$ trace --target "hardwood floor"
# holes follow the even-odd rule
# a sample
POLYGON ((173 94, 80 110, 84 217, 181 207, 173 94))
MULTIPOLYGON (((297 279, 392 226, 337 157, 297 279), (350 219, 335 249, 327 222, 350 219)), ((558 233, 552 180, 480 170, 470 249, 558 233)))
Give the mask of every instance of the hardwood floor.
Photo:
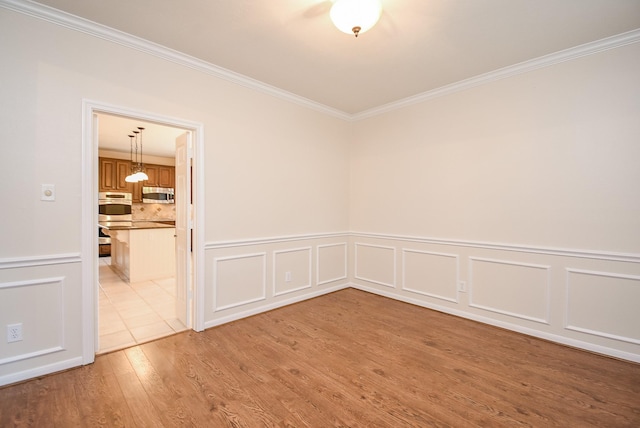
POLYGON ((468 427, 475 426, 498 427, 528 426, 539 427, 613 427, 640 426, 640 365, 599 356, 352 289, 348 289, 197 333, 186 332, 98 357, 95 364, 0 389, 0 426, 69 427, 91 426, 306 427, 348 426, 353 427, 468 427))

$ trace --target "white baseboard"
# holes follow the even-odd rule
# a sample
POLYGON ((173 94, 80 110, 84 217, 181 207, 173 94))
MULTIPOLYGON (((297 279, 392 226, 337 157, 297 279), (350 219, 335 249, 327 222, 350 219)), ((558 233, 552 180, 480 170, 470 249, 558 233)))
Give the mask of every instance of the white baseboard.
POLYGON ((323 295, 351 287, 349 283, 336 285, 331 287, 325 288, 309 293, 287 299, 280 300, 263 305, 244 311, 235 313, 205 322, 205 329, 217 326, 251 316, 289 305, 311 299, 323 295))
POLYGON ((82 365, 83 361, 82 357, 78 356, 70 359, 42 366, 35 367, 35 368, 0 376, 0 386, 3 386, 31 379, 41 376, 51 374, 72 368, 77 367, 82 365))

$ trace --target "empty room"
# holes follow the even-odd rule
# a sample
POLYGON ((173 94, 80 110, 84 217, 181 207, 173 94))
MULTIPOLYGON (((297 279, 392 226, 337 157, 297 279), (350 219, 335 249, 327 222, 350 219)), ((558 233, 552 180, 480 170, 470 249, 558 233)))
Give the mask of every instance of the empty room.
POLYGON ((0 426, 561 426, 640 426, 640 0, 439 0, 135 1, 0 0, 1 176, 4 182, 0 243, 0 426))

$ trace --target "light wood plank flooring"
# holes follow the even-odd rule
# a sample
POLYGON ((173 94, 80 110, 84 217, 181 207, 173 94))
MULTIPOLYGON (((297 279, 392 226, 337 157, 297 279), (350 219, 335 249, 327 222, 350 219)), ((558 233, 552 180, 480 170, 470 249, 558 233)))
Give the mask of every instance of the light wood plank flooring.
POLYGON ((91 365, 0 389, 0 426, 68 427, 103 426, 292 427, 474 427, 523 427, 640 427, 640 365, 600 356, 355 290, 348 289, 197 333, 190 331, 97 357, 91 365))

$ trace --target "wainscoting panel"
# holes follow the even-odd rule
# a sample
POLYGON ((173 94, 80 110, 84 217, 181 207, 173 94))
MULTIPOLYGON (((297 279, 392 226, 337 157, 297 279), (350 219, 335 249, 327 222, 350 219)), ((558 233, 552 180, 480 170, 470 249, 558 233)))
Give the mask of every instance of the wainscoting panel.
POLYGON ((395 247, 367 244, 355 242, 355 278, 392 288, 396 288, 396 251, 395 247))
POLYGON ((316 281, 317 285, 322 285, 333 282, 339 281, 343 281, 347 279, 347 242, 323 245, 317 245, 317 276, 316 281))
POLYGON ((257 253, 255 254, 245 254, 237 256, 222 257, 214 259, 214 290, 216 291, 214 301, 214 311, 219 311, 266 299, 266 253, 257 253))
POLYGON ((204 327, 208 328, 335 291, 349 286, 347 271, 347 233, 334 233, 288 236, 210 243, 205 246, 205 302, 213 302, 213 306, 208 303, 204 309, 204 327))
POLYGON ((640 363, 640 270, 640 254, 605 252, 577 249, 548 248, 502 243, 479 242, 353 232, 350 239, 352 260, 349 269, 352 287, 402 301, 567 345, 640 363), (395 252, 400 252, 401 256, 396 262, 402 286, 393 288, 395 252))
POLYGON ((23 281, 0 283, 0 302, 11 302, 6 305, 1 305, 0 318, 1 333, 0 348, 0 365, 27 359, 60 351, 65 349, 64 338, 65 325, 64 302, 64 277, 52 277, 23 281), (23 340, 15 342, 7 343, 5 325, 22 323, 23 340), (29 311, 23 310, 30 307, 29 311))
POLYGON ((205 245, 205 302, 214 302, 214 306, 207 304, 205 310, 205 328, 211 327, 344 288, 349 286, 395 299, 564 344, 640 363, 640 313, 632 305, 640 300, 640 254, 607 253, 575 249, 544 248, 521 245, 458 241, 420 237, 358 233, 354 232, 280 237, 213 243, 205 245), (286 272, 291 272, 291 282, 286 282, 286 272))
POLYGON ((402 289, 410 292, 451 302, 458 303, 457 291, 459 264, 457 255, 423 251, 419 250, 402 248, 402 289))
POLYGON ((273 295, 278 296, 311 287, 312 251, 310 247, 274 251, 273 256, 273 295))
POLYGON ((8 259, 0 259, 0 386, 9 384, 63 370, 83 364, 83 328, 87 326, 83 321, 82 301, 83 293, 82 259, 79 254, 47 254, 49 255, 19 257, 8 259), (22 341, 7 342, 7 329, 8 324, 22 324, 22 341))
POLYGON ((568 268, 567 273, 567 311, 566 328, 570 330, 623 341, 640 345, 640 322, 638 318, 640 298, 640 276, 575 269, 568 268))
POLYGON ((470 306, 532 321, 543 323, 549 323, 550 297, 550 267, 538 265, 519 263, 508 261, 470 257, 470 281, 469 285, 470 295, 470 306))

